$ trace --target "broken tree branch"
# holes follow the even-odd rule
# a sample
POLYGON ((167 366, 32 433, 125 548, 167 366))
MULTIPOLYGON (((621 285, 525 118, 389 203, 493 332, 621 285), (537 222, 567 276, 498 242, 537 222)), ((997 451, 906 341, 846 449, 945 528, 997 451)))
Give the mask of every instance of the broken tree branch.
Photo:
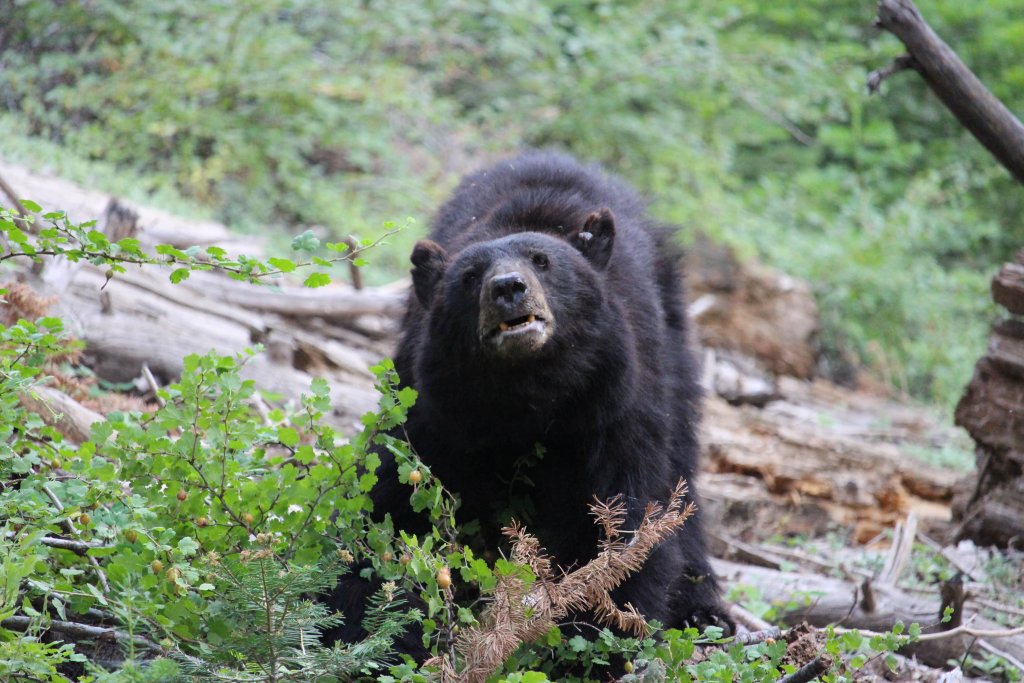
POLYGON ((908 54, 897 58, 892 64, 870 75, 868 85, 872 93, 886 76, 911 67, 920 74, 930 88, 961 123, 1019 182, 1024 183, 1024 125, 982 83, 925 21, 912 0, 880 0, 876 25, 895 35, 906 47, 908 54))
MULTIPOLYGON (((95 626, 68 621, 56 620, 46 620, 40 621, 35 622, 44 630, 60 632, 74 639, 90 639, 113 638, 119 641, 130 641, 136 645, 158 653, 163 653, 164 649, 159 645, 141 636, 130 635, 109 627, 95 626)), ((26 616, 11 616, 0 622, 0 626, 12 630, 25 631, 33 627, 33 619, 26 616)))

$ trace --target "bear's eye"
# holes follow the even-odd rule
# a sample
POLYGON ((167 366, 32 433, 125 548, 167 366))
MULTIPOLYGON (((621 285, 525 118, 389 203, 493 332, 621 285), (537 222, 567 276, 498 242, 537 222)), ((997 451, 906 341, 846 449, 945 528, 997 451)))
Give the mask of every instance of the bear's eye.
POLYGON ((469 287, 473 286, 477 282, 478 276, 477 272, 474 270, 469 270, 462 274, 462 282, 464 286, 469 287))
POLYGON ((549 260, 546 254, 538 252, 532 256, 532 261, 535 266, 542 269, 546 269, 549 264, 549 260))

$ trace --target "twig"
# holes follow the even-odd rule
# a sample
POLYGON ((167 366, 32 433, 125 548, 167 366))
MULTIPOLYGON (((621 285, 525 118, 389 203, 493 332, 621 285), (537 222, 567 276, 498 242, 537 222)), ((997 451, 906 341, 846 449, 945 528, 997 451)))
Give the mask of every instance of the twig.
POLYGON ((897 522, 893 535, 893 541, 884 566, 877 578, 877 582, 889 585, 895 585, 910 559, 914 539, 916 534, 917 522, 916 514, 911 511, 904 522, 897 522))
POLYGON ((726 643, 721 644, 721 647, 725 648, 737 643, 744 645, 748 645, 763 642, 770 639, 777 639, 781 638, 781 628, 771 626, 761 630, 738 634, 726 643))
MULTIPOLYGON (((352 285, 355 290, 361 290, 363 287, 361 269, 355 264, 354 259, 349 262, 352 285)), ((358 251, 358 244, 356 240, 353 236, 350 235, 341 241, 345 243, 351 248, 349 253, 354 254, 358 251)))
MULTIPOLYGON (((42 629, 63 633, 74 638, 87 639, 99 639, 112 637, 119 641, 128 641, 151 650, 162 653, 164 649, 156 643, 141 636, 127 634, 114 628, 88 625, 74 622, 58 620, 37 621, 42 629)), ((0 626, 13 630, 25 631, 32 627, 33 619, 26 616, 12 616, 0 622, 0 626)))
POLYGON ((839 569, 847 574, 849 573, 845 568, 821 559, 810 554, 794 548, 790 548, 774 544, 762 544, 762 547, 770 553, 799 562, 810 564, 820 569, 824 569, 830 572, 839 569))
POLYGON ((270 418, 270 414, 268 409, 266 400, 258 390, 248 399, 248 403, 254 408, 259 415, 266 426, 273 426, 273 423, 270 418))
MULTIPOLYGON (((98 560, 92 556, 87 556, 87 559, 96 571, 104 593, 110 593, 110 587, 105 573, 102 569, 98 560)), ((60 500, 45 483, 42 487, 44 491, 59 511, 63 511, 64 507, 60 500)), ((79 532, 70 520, 65 520, 64 524, 67 531, 76 536, 80 536, 79 532)))
POLYGON ((753 632, 763 631, 772 628, 771 624, 764 620, 737 604, 734 603, 729 605, 730 612, 737 622, 747 627, 753 632))
POLYGON ((162 407, 166 406, 166 402, 159 394, 160 386, 147 363, 143 363, 142 369, 143 376, 150 387, 158 404, 162 407))
MULTIPOLYGON (((370 243, 345 252, 340 256, 315 261, 311 260, 295 263, 294 267, 286 271, 279 268, 271 268, 257 272, 253 272, 241 266, 233 266, 222 263, 209 264, 213 269, 242 276, 251 282, 258 282, 264 279, 290 272, 296 268, 302 268, 314 265, 322 265, 321 261, 331 265, 342 262, 352 262, 359 254, 380 244, 388 238, 400 232, 402 228, 397 228, 384 233, 370 243)), ((75 249, 85 260, 99 260, 103 262, 133 265, 155 265, 192 267, 197 262, 193 259, 182 259, 173 255, 163 260, 157 260, 153 258, 115 255, 106 252, 75 249)), ((44 256, 63 256, 65 252, 58 249, 38 249, 30 253, 26 251, 10 252, 0 255, 0 262, 15 258, 28 257, 35 259, 44 256)), ((77 241, 75 235, 67 230, 57 229, 77 241)))
POLYGON ((914 58, 908 54, 904 54, 893 59, 891 63, 879 69, 873 71, 868 75, 867 86, 870 94, 876 93, 885 79, 901 71, 915 68, 916 64, 914 58))
MULTIPOLYGON (((971 628, 969 621, 964 624, 952 629, 919 635, 915 640, 916 642, 939 640, 960 635, 977 638, 1004 638, 1024 635, 1024 626, 1011 629, 979 629, 971 628)), ((869 638, 886 634, 866 629, 859 629, 840 627, 834 627, 835 634, 856 631, 862 635, 869 638)))
POLYGON ((1017 608, 1006 604, 1001 604, 989 599, 978 597, 970 594, 967 599, 976 604, 991 610, 1001 612, 1005 614, 1011 614, 1017 616, 1024 616, 1024 609, 1017 608))
POLYGON ((735 538, 709 531, 710 536, 729 546, 732 550, 736 560, 746 564, 764 567, 775 570, 781 570, 781 559, 770 556, 770 551, 758 546, 741 541, 735 538))
POLYGON ((976 638, 1003 638, 1024 635, 1024 626, 1012 629, 994 630, 978 629, 972 628, 966 623, 955 628, 945 631, 920 635, 916 640, 923 641, 937 640, 961 634, 976 638))
POLYGON ((830 664, 821 656, 819 656, 793 673, 780 679, 777 683, 808 683, 829 669, 830 664))
POLYGON ((983 639, 977 640, 977 645, 981 648, 994 655, 1003 659, 1017 668, 1024 674, 1024 662, 1023 662, 1002 650, 994 646, 983 639))
POLYGON ((17 194, 11 186, 0 176, 0 189, 10 202, 22 219, 27 225, 27 220, 30 215, 17 196, 17 194))
POLYGON ((798 142, 806 146, 814 146, 815 139, 800 129, 797 125, 790 121, 783 115, 758 102, 755 98, 742 91, 737 94, 741 100, 750 107, 774 123, 780 126, 798 142))
MULTIPOLYGON (((46 536, 39 539, 39 542, 46 546, 70 550, 84 556, 90 548, 106 547, 103 543, 94 541, 85 541, 46 536)), ((5 536, 10 538, 15 536, 15 532, 8 532, 5 536)))
POLYGON ((972 574, 972 570, 950 551, 928 536, 919 530, 916 535, 917 539, 927 546, 934 552, 940 555, 949 562, 972 581, 978 580, 972 574))

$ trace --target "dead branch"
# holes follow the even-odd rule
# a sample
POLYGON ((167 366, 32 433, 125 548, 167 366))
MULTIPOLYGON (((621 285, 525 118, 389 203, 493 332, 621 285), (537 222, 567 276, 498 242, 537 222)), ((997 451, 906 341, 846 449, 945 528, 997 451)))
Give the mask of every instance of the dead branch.
MULTIPOLYGON (((102 542, 94 541, 86 541, 47 536, 38 539, 39 543, 46 546, 68 550, 84 556, 90 548, 94 548, 105 547, 102 542)), ((11 539, 16 535, 15 532, 9 532, 4 536, 11 539)))
MULTIPOLYGON (((110 588, 105 572, 103 571, 97 558, 93 556, 88 556, 87 559, 94 569, 104 592, 109 594, 110 588)), ((62 512, 65 508, 61 501, 49 486, 45 484, 41 486, 44 492, 58 510, 62 512)), ((81 535, 78 530, 69 519, 64 519, 63 525, 68 533, 77 537, 81 535)))
POLYGON ((655 546, 683 526, 696 510, 693 504, 684 504, 685 482, 681 479, 666 504, 650 503, 637 529, 625 534, 625 506, 620 499, 592 504, 595 521, 606 532, 597 557, 578 569, 555 576, 555 569, 536 538, 517 525, 503 530, 512 540, 512 560, 529 567, 536 578, 531 588, 517 575, 499 577, 492 601, 481 617, 479 626, 462 632, 454 644, 464 659, 462 671, 456 672, 448 656, 432 663, 438 665, 443 681, 474 683, 485 680, 521 643, 533 641, 570 613, 591 610, 602 623, 639 634, 645 633, 648 627, 641 614, 630 603, 620 608, 612 599, 609 593, 639 569, 655 546))
POLYGON ((758 643, 781 638, 783 633, 779 627, 769 627, 764 629, 756 631, 738 634, 728 641, 720 646, 715 646, 726 648, 736 643, 747 645, 758 643))
POLYGON ((27 221, 29 213, 21 202, 15 190, 0 175, 0 192, 2 192, 23 221, 23 226, 29 225, 27 221))
POLYGON ((746 609, 736 604, 729 604, 730 613, 737 623, 741 624, 753 632, 761 632, 773 628, 768 622, 755 615, 746 609))
POLYGON ((892 65, 873 73, 869 79, 869 88, 874 92, 884 78, 898 71, 911 68, 919 73, 929 87, 958 120, 1019 182, 1024 183, 1024 125, 993 95, 926 22, 912 0, 880 0, 876 25, 892 33, 905 45, 908 54, 898 58, 892 65))
POLYGON ((792 674, 780 679, 778 683, 808 683, 829 669, 830 664, 824 656, 819 656, 808 663, 792 674))
POLYGON ((781 609, 780 617, 790 624, 805 621, 816 627, 837 626, 837 630, 856 629, 863 633, 888 631, 897 622, 921 624, 924 632, 912 652, 922 661, 933 666, 942 666, 949 659, 962 657, 975 638, 1000 638, 1002 649, 1018 659, 1024 658, 1024 628, 1006 629, 996 622, 976 615, 961 626, 940 623, 944 601, 937 595, 927 598, 916 596, 884 583, 872 585, 873 603, 865 604, 857 583, 813 574, 779 571, 713 559, 713 568, 732 585, 751 585, 757 587, 781 609))
POLYGON ((0 622, 0 626, 11 630, 26 631, 36 625, 43 630, 62 633, 74 639, 96 639, 113 638, 119 641, 132 643, 157 653, 163 653, 164 649, 157 644, 140 636, 130 635, 113 628, 97 626, 62 620, 48 620, 38 621, 26 616, 11 616, 0 622))

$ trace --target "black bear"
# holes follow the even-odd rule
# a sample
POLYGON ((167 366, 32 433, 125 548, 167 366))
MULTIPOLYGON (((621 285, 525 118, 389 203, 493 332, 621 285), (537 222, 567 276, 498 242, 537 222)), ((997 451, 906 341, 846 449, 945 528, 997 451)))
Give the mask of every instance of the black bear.
MULTIPOLYGON (((460 518, 483 520, 484 537, 496 542, 499 524, 494 515, 508 510, 516 497, 526 501, 517 515, 561 567, 579 566, 596 554, 599 533, 587 504, 621 495, 628 506, 627 524, 635 525, 650 500, 665 500, 680 477, 687 479, 693 497, 700 395, 697 365, 688 345, 684 296, 677 269, 679 255, 665 227, 650 219, 638 194, 619 180, 558 152, 532 152, 467 177, 437 214, 429 239, 418 242, 411 255, 413 289, 395 362, 401 381, 420 392, 405 427, 412 447, 444 484, 461 498, 460 518)), ((693 518, 682 531, 656 548, 643 568, 612 593, 620 605, 629 601, 646 617, 668 626, 729 624, 708 559, 698 518, 693 518)), ((385 461, 374 496, 377 513, 391 512, 397 526, 412 525, 407 488, 399 485, 385 461)), ((339 636, 357 638, 360 592, 347 580, 334 599, 350 616, 339 636)))

